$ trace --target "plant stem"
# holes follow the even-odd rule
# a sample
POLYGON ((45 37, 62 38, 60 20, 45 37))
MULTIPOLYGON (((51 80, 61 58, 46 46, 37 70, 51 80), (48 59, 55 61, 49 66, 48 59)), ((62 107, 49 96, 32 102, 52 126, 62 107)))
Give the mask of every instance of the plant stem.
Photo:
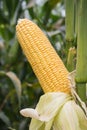
POLYGON ((79 12, 80 0, 76 0, 75 3, 75 34, 77 38, 78 28, 78 16, 79 12))
POLYGON ((80 3, 78 11, 78 28, 77 43, 77 59, 76 72, 76 76, 77 90, 78 94, 82 100, 86 102, 86 90, 87 74, 87 9, 86 4, 87 6, 87 0, 80 0, 80 3), (83 97, 84 94, 84 99, 83 97))
POLYGON ((65 0, 66 12, 66 17, 65 21, 66 29, 66 41, 70 43, 74 40, 74 0, 65 0))
POLYGON ((75 68, 75 64, 74 60, 76 53, 75 47, 71 47, 69 50, 68 54, 67 63, 67 67, 69 71, 70 72, 74 70, 75 68))
POLYGON ((44 8, 42 9, 44 9, 43 13, 45 11, 43 22, 45 26, 48 22, 49 18, 49 17, 52 10, 61 0, 50 0, 46 2, 44 8))
POLYGON ((77 83, 77 87, 76 85, 77 88, 76 89, 79 96, 82 100, 82 101, 86 102, 86 83, 77 83))

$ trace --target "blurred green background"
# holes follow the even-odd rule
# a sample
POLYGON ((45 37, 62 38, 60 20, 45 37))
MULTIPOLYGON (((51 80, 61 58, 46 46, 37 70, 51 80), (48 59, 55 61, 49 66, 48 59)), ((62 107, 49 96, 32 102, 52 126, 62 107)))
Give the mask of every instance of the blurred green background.
MULTIPOLYGON (((0 130, 28 130, 28 127, 30 122, 30 118, 26 118, 22 117, 19 113, 20 109, 30 107, 35 108, 40 96, 44 93, 43 92, 33 71, 31 67, 21 49, 16 37, 16 33, 15 29, 17 22, 19 18, 27 18, 33 21, 43 30, 62 59, 66 67, 69 67, 67 66, 68 56, 68 51, 70 46, 68 46, 65 40, 65 10, 64 1, 62 0, 11 0, 0 0, 0 130)), ((73 63, 75 63, 75 56, 73 59, 73 63)), ((74 64, 71 70, 75 68, 74 64)))

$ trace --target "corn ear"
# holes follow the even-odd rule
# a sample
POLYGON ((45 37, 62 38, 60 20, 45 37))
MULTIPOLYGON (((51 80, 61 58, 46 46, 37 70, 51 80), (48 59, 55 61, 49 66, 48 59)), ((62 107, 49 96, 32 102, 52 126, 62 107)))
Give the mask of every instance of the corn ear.
POLYGON ((17 36, 20 44, 23 50, 35 73, 45 93, 48 92, 55 92, 59 91, 61 92, 70 93, 70 82, 68 78, 68 76, 69 72, 68 72, 59 56, 58 56, 56 52, 52 46, 49 41, 44 34, 36 24, 31 21, 26 19, 22 19, 21 21, 20 19, 16 27, 17 36))

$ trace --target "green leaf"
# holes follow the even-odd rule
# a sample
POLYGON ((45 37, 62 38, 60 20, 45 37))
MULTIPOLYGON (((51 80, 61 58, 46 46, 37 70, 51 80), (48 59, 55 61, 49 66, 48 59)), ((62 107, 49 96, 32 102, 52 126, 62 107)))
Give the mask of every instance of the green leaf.
POLYGON ((0 118, 6 125, 10 126, 10 121, 8 117, 7 117, 3 111, 1 111, 0 114, 0 118))
POLYGON ((8 54, 8 59, 7 60, 8 64, 13 64, 17 61, 18 55, 19 45, 16 39, 13 39, 12 43, 13 42, 14 43, 11 47, 8 54))
POLYGON ((21 100, 21 83, 19 79, 18 78, 15 73, 11 72, 12 71, 8 72, 0 71, 0 76, 7 76, 12 82, 16 90, 17 96, 18 96, 19 104, 20 106, 21 100))
POLYGON ((19 101, 20 103, 21 91, 21 83, 17 76, 16 77, 15 73, 11 72, 7 72, 6 74, 11 80, 14 85, 15 88, 18 96, 19 101))
POLYGON ((18 15, 19 9, 20 11, 21 2, 19 2, 17 6, 13 15, 11 21, 10 20, 11 25, 15 25, 16 23, 16 22, 18 15))

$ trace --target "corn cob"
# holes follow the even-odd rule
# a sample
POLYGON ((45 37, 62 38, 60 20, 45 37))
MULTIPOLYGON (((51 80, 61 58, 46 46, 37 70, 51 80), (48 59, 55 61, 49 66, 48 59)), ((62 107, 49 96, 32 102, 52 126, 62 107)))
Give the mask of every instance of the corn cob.
POLYGON ((70 82, 68 78, 68 75, 69 73, 65 67, 62 61, 59 57, 56 52, 52 46, 49 41, 44 34, 36 24, 29 20, 25 19, 20 19, 16 27, 17 37, 22 48, 24 52, 34 71, 40 83, 42 88, 45 93, 48 92, 55 92, 59 91, 61 92, 70 93, 70 82))

